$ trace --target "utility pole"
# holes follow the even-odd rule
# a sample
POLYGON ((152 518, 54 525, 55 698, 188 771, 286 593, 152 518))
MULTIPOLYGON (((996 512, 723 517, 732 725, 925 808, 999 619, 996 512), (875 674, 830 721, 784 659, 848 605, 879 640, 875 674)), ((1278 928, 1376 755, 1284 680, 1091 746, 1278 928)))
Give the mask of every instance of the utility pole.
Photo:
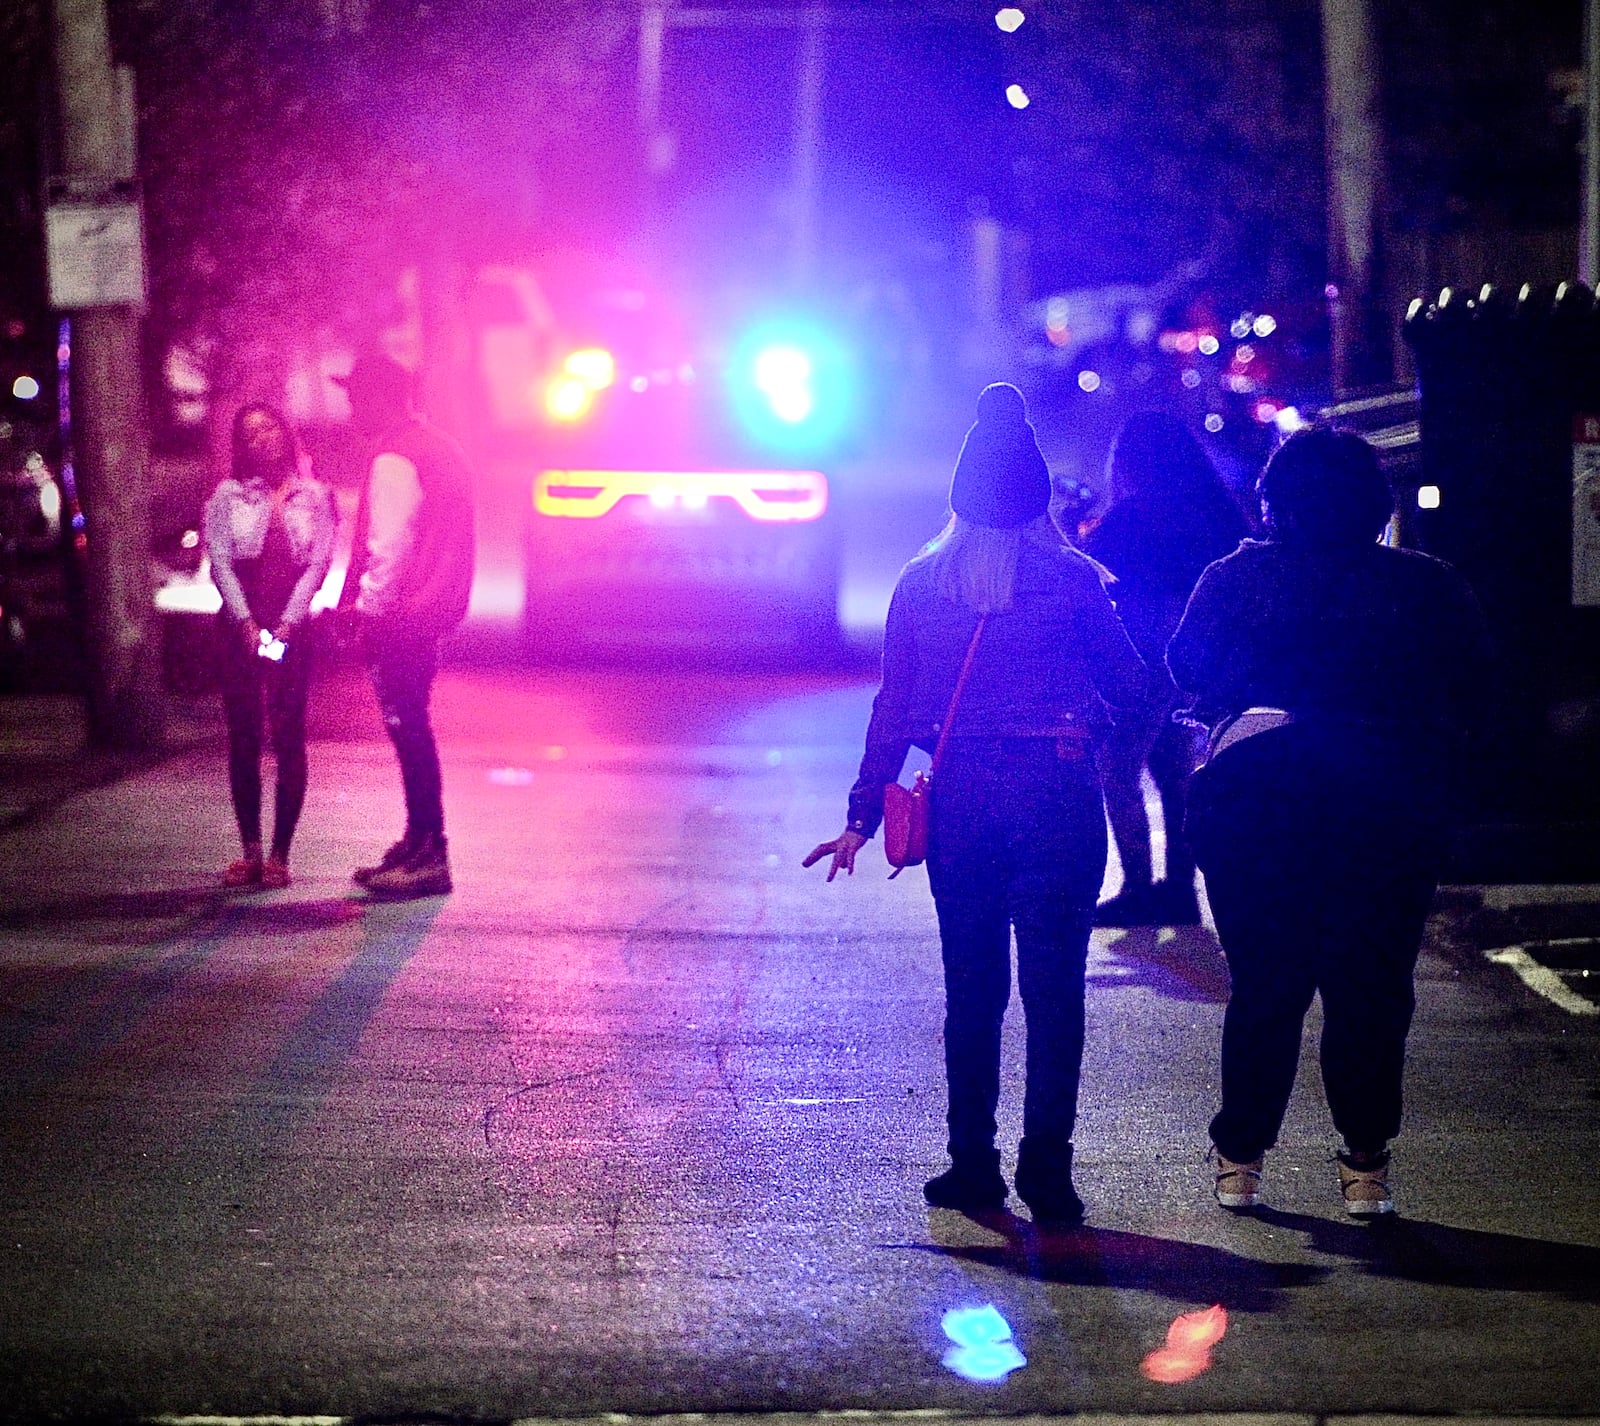
POLYGON ((800 40, 792 147, 792 196, 794 219, 793 280, 797 288, 804 288, 813 274, 816 252, 816 194, 821 138, 821 119, 825 77, 825 38, 827 19, 825 6, 821 2, 812 4, 805 13, 800 40))
POLYGON ((143 278, 136 204, 110 201, 119 192, 125 198, 133 179, 130 108, 112 65, 104 0, 51 0, 60 122, 60 170, 52 196, 70 200, 51 207, 50 238, 52 303, 73 310, 71 379, 78 484, 87 534, 87 689, 90 738, 99 745, 144 748, 160 745, 164 718, 159 641, 153 604, 148 452, 142 396, 138 300, 116 283, 109 259, 130 257, 124 219, 133 214, 131 247, 141 291, 143 278), (122 232, 120 250, 105 240, 122 232))
POLYGON ((1394 370, 1392 319, 1385 306, 1382 257, 1383 205, 1386 187, 1378 50, 1372 0, 1322 0, 1324 59, 1329 312, 1332 344, 1332 375, 1336 396, 1392 381, 1394 370))
POLYGON ((1579 262, 1579 278, 1593 290, 1600 278, 1600 0, 1586 0, 1583 49, 1584 71, 1584 115, 1583 182, 1579 262))

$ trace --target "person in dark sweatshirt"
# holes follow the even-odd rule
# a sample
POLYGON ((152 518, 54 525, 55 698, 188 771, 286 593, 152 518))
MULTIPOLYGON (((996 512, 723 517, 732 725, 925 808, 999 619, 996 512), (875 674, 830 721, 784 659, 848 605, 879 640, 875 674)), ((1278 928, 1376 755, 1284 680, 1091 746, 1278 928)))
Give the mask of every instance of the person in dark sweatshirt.
POLYGON ((441 894, 453 889, 444 819, 441 765, 430 719, 431 689, 437 673, 439 643, 465 616, 472 586, 475 550, 473 476, 461 447, 415 411, 412 373, 383 353, 360 355, 344 381, 356 430, 369 441, 370 461, 358 508, 351 563, 340 606, 355 613, 371 681, 401 769, 406 811, 405 831, 375 864, 358 868, 352 878, 377 898, 399 899, 441 894))
POLYGON ((1215 1196, 1226 1209, 1250 1209, 1260 1198, 1265 1153, 1277 1139, 1299 1063, 1303 1019, 1315 994, 1322 997, 1321 1072, 1334 1127, 1343 1138, 1337 1172, 1346 1211, 1361 1218, 1390 1212, 1389 1145, 1401 1126, 1403 1063, 1414 1002, 1414 969, 1447 838, 1451 767, 1488 675, 1490 643, 1482 611, 1462 576, 1441 560, 1377 543, 1392 513, 1391 493, 1370 445, 1354 434, 1312 429, 1292 436, 1270 459, 1259 485, 1267 534, 1206 569, 1167 650, 1169 671, 1212 729, 1212 755, 1190 786, 1191 833, 1232 980, 1221 1049, 1221 1105, 1209 1128, 1216 1154, 1215 1196))
MULTIPOLYGON (((1110 508, 1084 541, 1083 548, 1117 578, 1112 593, 1118 613, 1144 660, 1158 670, 1189 595, 1207 564, 1232 552, 1247 533, 1246 520, 1195 437, 1175 416, 1150 411, 1129 417, 1117 435, 1108 461, 1113 497, 1110 508)), ((1120 718, 1100 750, 1108 814, 1125 878, 1118 895, 1097 907, 1096 924, 1111 926, 1197 924, 1199 919, 1193 854, 1186 837, 1184 816, 1188 781, 1198 758, 1192 726, 1172 720, 1181 699, 1166 679, 1145 705, 1120 718), (1165 877, 1154 881, 1150 825, 1140 778, 1146 764, 1161 798, 1165 839, 1165 877)))
POLYGON ((828 878, 853 871, 857 854, 881 823, 885 784, 898 778, 911 745, 933 750, 969 650, 972 664, 932 792, 928 873, 938 918, 946 990, 945 1041, 950 1167, 924 1186, 929 1204, 971 1212, 1000 1209, 1009 1195, 996 1142, 1002 1021, 1010 992, 1012 929, 1027 1030, 1026 1087, 1015 1175, 1016 1191, 1040 1224, 1076 1223, 1085 1211, 1072 1179, 1073 1145, 1084 1034, 1085 970, 1093 907, 1107 858, 1104 810, 1092 749, 1107 723, 1106 702, 1133 706, 1148 694, 1150 676, 1119 621, 1093 561, 1064 545, 1049 518, 1050 478, 1017 388, 997 383, 983 390, 951 482, 949 525, 898 578, 886 623, 882 678, 843 832, 812 850, 804 865, 830 859, 828 878))
POLYGON ((222 874, 225 886, 278 888, 289 884, 289 853, 307 789, 306 710, 314 644, 309 608, 330 567, 337 520, 329 487, 312 476, 285 419, 269 405, 247 405, 237 412, 232 431, 232 470, 208 500, 203 517, 203 543, 222 602, 219 620, 221 650, 220 673, 229 739, 230 792, 244 851, 222 874), (263 699, 277 766, 273 834, 268 854, 263 858, 261 772, 263 699))

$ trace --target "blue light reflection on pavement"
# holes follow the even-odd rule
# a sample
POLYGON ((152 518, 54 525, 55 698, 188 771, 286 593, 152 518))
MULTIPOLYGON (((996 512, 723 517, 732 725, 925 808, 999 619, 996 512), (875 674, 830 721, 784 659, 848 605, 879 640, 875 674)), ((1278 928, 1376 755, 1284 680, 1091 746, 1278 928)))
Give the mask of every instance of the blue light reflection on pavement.
POLYGON ((945 1314, 941 1324, 945 1334, 955 1344, 942 1358, 943 1366, 967 1380, 982 1382, 1000 1382, 1011 1372, 1026 1365, 1028 1361, 1013 1342, 1011 1326, 991 1303, 981 1307, 953 1309, 945 1314))

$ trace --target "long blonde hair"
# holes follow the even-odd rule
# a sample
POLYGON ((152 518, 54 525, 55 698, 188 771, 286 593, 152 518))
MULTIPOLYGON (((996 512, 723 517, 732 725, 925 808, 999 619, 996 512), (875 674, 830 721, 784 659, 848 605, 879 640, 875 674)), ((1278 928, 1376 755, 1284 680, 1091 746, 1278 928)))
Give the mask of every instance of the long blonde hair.
POLYGON ((943 596, 983 614, 1003 612, 1011 608, 1019 553, 1025 542, 1047 549, 1060 548, 1063 541, 1047 513, 1021 527, 1005 529, 978 525, 952 514, 945 528, 929 542, 913 562, 929 562, 937 589, 943 596))

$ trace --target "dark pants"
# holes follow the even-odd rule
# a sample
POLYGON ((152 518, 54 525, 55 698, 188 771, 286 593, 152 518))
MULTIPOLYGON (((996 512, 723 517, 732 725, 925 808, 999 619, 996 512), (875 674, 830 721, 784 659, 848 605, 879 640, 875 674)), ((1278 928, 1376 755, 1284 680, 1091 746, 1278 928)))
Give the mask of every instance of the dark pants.
POLYGON ((1124 714, 1103 743, 1100 755, 1107 809, 1125 876, 1125 890, 1150 884, 1153 876, 1151 830, 1141 782, 1141 772, 1147 764, 1161 800, 1165 838, 1165 880, 1170 886, 1193 888, 1195 861, 1186 833, 1185 805, 1189 780, 1198 759, 1196 730, 1187 724, 1175 723, 1170 715, 1179 702, 1175 692, 1169 692, 1139 710, 1124 714))
POLYGON ((1251 1161, 1276 1143, 1299 1063, 1303 1019, 1315 994, 1322 997, 1321 1073, 1331 1116, 1348 1150, 1379 1153, 1400 1130, 1405 1044, 1414 1008, 1413 973, 1436 880, 1442 823, 1437 778, 1402 746, 1311 734, 1293 728, 1260 735, 1230 749, 1196 777, 1190 803, 1193 838, 1233 983, 1223 1029, 1220 1108, 1209 1129, 1219 1152, 1235 1161, 1251 1161))
POLYGON ((411 840, 443 833, 442 777, 438 752, 429 717, 431 692, 438 665, 438 639, 376 624, 365 631, 363 640, 367 665, 384 724, 396 752, 402 776, 406 810, 406 837, 411 840))
POLYGON ((1011 986, 1011 930, 1016 932, 1018 980, 1027 1029, 1024 1135, 1042 1149, 1068 1144, 1075 1124, 1084 1033, 1085 970, 1094 901, 1103 878, 1107 851, 1103 803, 1092 763, 1081 755, 1062 757, 1055 739, 952 739, 934 786, 928 868, 939 921, 946 990, 945 1044, 950 1154, 957 1163, 991 1154, 997 1130, 1002 1024, 1011 986))
POLYGON ((248 844, 262 841, 262 800, 263 702, 277 768, 271 855, 286 861, 304 801, 307 784, 306 714, 310 670, 314 659, 313 625, 304 623, 290 641, 281 663, 263 659, 246 647, 240 625, 225 614, 219 618, 218 635, 221 641, 220 674, 229 741, 229 777, 233 804, 242 841, 248 844))

